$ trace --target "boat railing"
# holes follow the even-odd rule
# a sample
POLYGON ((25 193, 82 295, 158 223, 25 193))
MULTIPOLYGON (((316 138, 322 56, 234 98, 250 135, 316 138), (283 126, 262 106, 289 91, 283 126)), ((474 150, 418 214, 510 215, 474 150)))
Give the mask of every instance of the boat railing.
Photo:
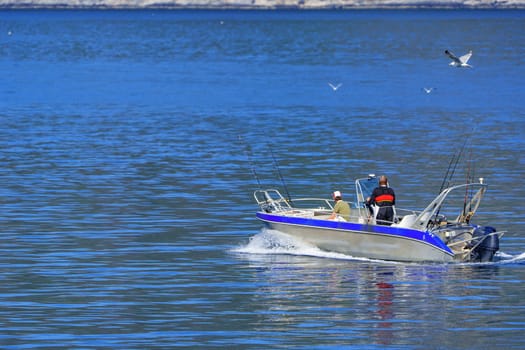
MULTIPOLYGON (((406 227, 410 227, 414 222, 416 218, 419 214, 419 211, 408 209, 398 208, 397 206, 393 206, 394 212, 394 221, 389 223, 389 224, 393 226, 406 227)), ((370 210, 369 207, 357 204, 351 208, 357 209, 357 213, 356 217, 359 222, 366 222, 370 224, 376 224, 375 217, 379 208, 374 206, 372 206, 370 210)))
MULTIPOLYGON (((463 245, 466 243, 473 243, 468 251, 470 252, 474 250, 482 243, 485 238, 492 236, 498 236, 498 238, 500 238, 507 232, 505 231, 496 231, 480 236, 470 237, 466 239, 461 240, 457 240, 447 244, 451 248, 458 245, 463 245)), ((468 250, 466 249, 464 248, 464 250, 468 250)))
POLYGON ((299 198, 293 199, 293 207, 296 208, 313 209, 324 210, 328 210, 332 211, 333 210, 333 206, 329 200, 328 199, 311 197, 312 198, 299 198))
POLYGON ((257 203, 264 212, 280 212, 298 209, 311 209, 332 211, 333 207, 331 203, 328 199, 318 198, 304 198, 286 199, 277 189, 267 189, 263 190, 256 190, 254 193, 254 197, 257 203))
POLYGON ((484 240, 492 236, 497 236, 498 241, 507 231, 496 231, 484 235, 478 236, 474 236, 468 235, 468 239, 456 240, 447 243, 447 245, 451 250, 455 252, 457 258, 462 261, 470 261, 472 258, 474 253, 480 245, 484 244, 484 240))
POLYGON ((272 212, 289 210, 293 209, 291 205, 289 200, 285 199, 278 190, 274 189, 267 189, 265 190, 256 190, 254 193, 254 197, 257 203, 263 211, 268 212, 272 212))

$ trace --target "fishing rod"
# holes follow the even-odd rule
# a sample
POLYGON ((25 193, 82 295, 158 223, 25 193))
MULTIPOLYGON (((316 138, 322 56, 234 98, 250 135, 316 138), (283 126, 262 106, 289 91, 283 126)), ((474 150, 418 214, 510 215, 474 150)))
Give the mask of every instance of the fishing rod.
POLYGON ((445 175, 442 182, 439 192, 440 194, 445 186, 446 181, 449 175, 451 168, 452 165, 456 157, 456 152, 454 152, 453 156, 450 161, 445 175))
POLYGON ((244 143, 245 147, 245 153, 247 157, 250 164, 251 170, 253 175, 256 180, 260 190, 262 190, 261 182, 260 181, 256 171, 255 168, 252 157, 251 149, 249 147, 248 143, 244 141, 241 135, 238 136, 240 142, 244 143))
MULTIPOLYGON (((449 163, 446 173, 444 177, 438 194, 441 194, 444 188, 448 188, 449 186, 459 160, 461 157, 462 152, 466 142, 466 140, 459 152, 455 151, 449 163), (454 163, 454 167, 455 168, 451 169, 453 163, 454 163)), ((439 216, 439 214, 441 210, 441 204, 435 213, 433 221, 435 222, 439 216)), ((431 221, 427 222, 430 226, 431 221)))
POLYGON ((443 189, 449 186, 452 179, 455 173, 457 166, 466 146, 471 136, 471 135, 474 131, 474 129, 473 129, 470 134, 467 135, 459 151, 454 152, 453 156, 450 162, 446 173, 439 191, 440 194, 443 190, 443 189), (451 170, 451 167, 454 162, 454 165, 451 170), (448 176, 448 181, 447 179, 448 176))
MULTIPOLYGON (((474 168, 472 165, 472 175, 471 175, 472 153, 472 148, 470 148, 470 152, 467 169, 466 180, 466 184, 464 200, 463 209, 464 220, 468 223, 470 220, 469 215, 472 209, 472 204, 470 199, 469 202, 469 209, 468 207, 469 214, 467 214, 467 201, 470 197, 472 195, 472 191, 469 196, 469 184, 474 181, 474 168)), ((470 190, 472 190, 471 187, 470 190)))
POLYGON ((283 185, 283 187, 285 190, 288 200, 289 203, 292 204, 292 200, 285 182, 283 177, 282 175, 276 159, 274 155, 273 149, 269 146, 270 151, 273 161, 275 167, 277 171, 279 177, 283 185))
MULTIPOLYGON (((452 158, 450 162, 446 173, 439 191, 439 195, 443 190, 444 188, 448 188, 454 175, 459 161, 468 142, 475 129, 474 127, 471 132, 466 137, 459 151, 460 152, 455 151, 452 158), (452 169, 451 168, 452 162, 454 165, 452 169), (447 179, 448 176, 448 181, 447 179)), ((438 217, 441 209, 441 205, 436 212, 434 216, 434 222, 438 217)), ((464 208, 465 211, 466 204, 465 203, 464 208)))

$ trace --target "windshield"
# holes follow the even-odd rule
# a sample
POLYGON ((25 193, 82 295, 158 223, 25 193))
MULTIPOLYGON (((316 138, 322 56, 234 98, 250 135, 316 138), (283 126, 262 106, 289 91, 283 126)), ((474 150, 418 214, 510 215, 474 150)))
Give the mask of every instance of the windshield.
POLYGON ((356 180, 356 192, 358 204, 359 208, 363 206, 367 198, 370 197, 373 191, 379 184, 378 178, 372 175, 367 178, 359 179, 356 180))

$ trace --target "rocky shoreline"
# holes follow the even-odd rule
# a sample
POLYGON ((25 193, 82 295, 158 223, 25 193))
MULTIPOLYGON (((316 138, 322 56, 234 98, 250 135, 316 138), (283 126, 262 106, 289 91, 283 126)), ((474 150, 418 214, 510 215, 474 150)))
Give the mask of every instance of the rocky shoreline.
POLYGON ((464 9, 525 9, 525 0, 61 0, 0 0, 0 8, 7 9, 127 9, 350 9, 464 9))

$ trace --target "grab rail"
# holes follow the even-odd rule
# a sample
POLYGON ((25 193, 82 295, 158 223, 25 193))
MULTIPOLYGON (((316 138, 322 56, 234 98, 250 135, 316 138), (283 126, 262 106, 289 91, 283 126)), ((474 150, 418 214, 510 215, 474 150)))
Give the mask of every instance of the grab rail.
POLYGON ((268 189, 264 190, 258 190, 254 191, 254 197, 257 203, 261 208, 263 210, 267 212, 277 212, 295 209, 311 209, 316 206, 307 206, 303 203, 320 203, 315 209, 333 210, 333 206, 328 199, 318 198, 298 198, 293 200, 293 207, 287 199, 286 200, 278 190, 274 189, 268 189))

